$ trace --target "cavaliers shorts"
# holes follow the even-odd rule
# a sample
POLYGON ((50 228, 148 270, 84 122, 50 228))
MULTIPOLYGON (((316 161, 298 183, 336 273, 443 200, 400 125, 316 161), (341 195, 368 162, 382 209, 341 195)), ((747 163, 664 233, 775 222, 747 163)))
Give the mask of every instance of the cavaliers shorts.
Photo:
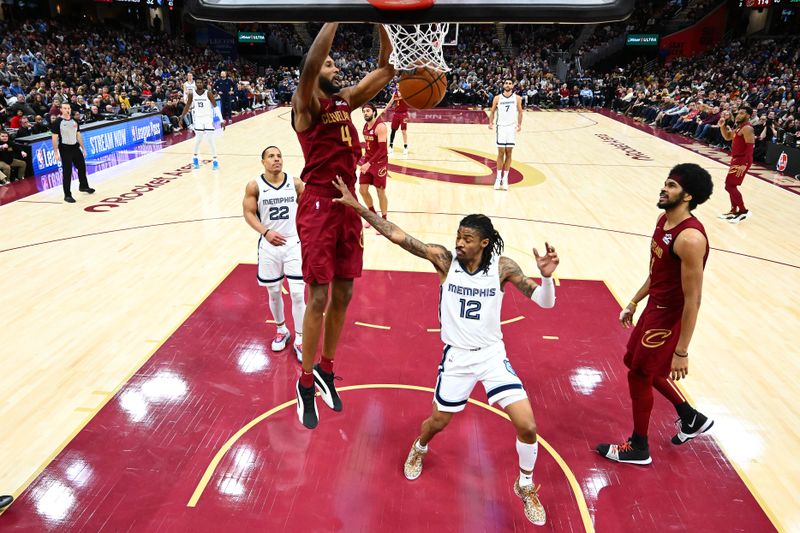
POLYGON ((494 344, 483 348, 471 350, 445 345, 434 394, 434 402, 440 412, 460 412, 465 408, 471 393, 478 381, 482 383, 490 405, 497 403, 501 408, 528 397, 519 378, 509 362, 503 341, 499 341, 494 344))
POLYGON ((388 171, 387 167, 388 163, 386 160, 382 162, 378 162, 371 164, 368 172, 360 174, 359 183, 361 184, 372 185, 378 188, 386 188, 388 171))
POLYGON ((741 158, 733 158, 730 165, 729 170, 726 176, 726 185, 732 185, 737 186, 741 185, 747 172, 752 164, 752 160, 741 158))
POLYGON ((355 210, 332 201, 341 194, 332 188, 307 185, 299 201, 296 224, 301 244, 303 279, 310 284, 328 284, 335 278, 342 279, 353 279, 361 276, 363 256, 363 229, 360 217, 355 210))
POLYGON ((403 130, 407 130, 408 115, 405 113, 401 114, 397 113, 394 113, 392 118, 391 129, 394 130, 400 129, 403 130))
POLYGON ((625 364, 629 369, 638 370, 645 374, 656 376, 669 377, 673 355, 680 335, 681 318, 683 310, 682 306, 665 307, 652 303, 648 303, 629 339, 624 359, 625 364))

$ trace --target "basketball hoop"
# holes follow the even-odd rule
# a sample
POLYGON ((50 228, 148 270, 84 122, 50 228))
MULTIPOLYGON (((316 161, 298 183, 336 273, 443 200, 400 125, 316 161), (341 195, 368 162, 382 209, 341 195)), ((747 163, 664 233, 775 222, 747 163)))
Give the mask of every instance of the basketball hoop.
POLYGON ((449 23, 432 23, 428 24, 405 25, 393 24, 383 24, 393 45, 389 61, 397 70, 414 70, 420 67, 429 67, 438 71, 446 72, 450 71, 443 57, 443 44, 449 29, 449 23))

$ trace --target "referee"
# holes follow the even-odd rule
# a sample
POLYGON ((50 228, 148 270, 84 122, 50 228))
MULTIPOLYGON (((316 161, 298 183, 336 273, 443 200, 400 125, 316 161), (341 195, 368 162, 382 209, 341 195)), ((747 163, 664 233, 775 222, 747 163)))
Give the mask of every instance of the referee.
POLYGON ((78 170, 79 178, 79 191, 91 194, 96 191, 89 186, 86 173, 85 157, 86 152, 82 137, 79 131, 79 124, 71 117, 71 105, 67 103, 61 103, 61 116, 51 123, 52 143, 56 159, 62 163, 63 179, 64 201, 68 203, 76 203, 70 192, 73 165, 78 170))

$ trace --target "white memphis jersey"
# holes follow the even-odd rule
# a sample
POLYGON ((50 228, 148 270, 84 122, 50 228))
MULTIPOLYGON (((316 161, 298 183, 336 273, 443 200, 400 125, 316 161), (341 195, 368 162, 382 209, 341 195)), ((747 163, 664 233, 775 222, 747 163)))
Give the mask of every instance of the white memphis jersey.
POLYGON ((516 126, 518 122, 517 95, 513 93, 508 97, 507 97, 500 93, 497 107, 496 124, 498 126, 516 126))
POLYGON ((257 180, 259 188, 257 210, 261 223, 267 228, 281 234, 287 241, 298 237, 296 225, 297 201, 297 194, 293 177, 284 172, 284 180, 282 184, 276 187, 267 182, 262 174, 257 180))
POLYGON ((199 119, 209 119, 213 117, 213 110, 211 102, 208 96, 208 91, 204 91, 202 94, 195 92, 193 95, 192 108, 193 118, 195 121, 199 119))
POLYGON ((473 274, 468 273, 453 254, 454 259, 440 290, 440 310, 441 338, 444 344, 458 348, 470 350, 487 347, 502 340, 500 320, 503 295, 500 284, 498 255, 493 255, 488 272, 479 271, 473 274))
POLYGON ((188 98, 188 94, 195 94, 196 92, 196 85, 195 81, 189 82, 188 81, 184 83, 183 92, 183 99, 185 102, 188 98))

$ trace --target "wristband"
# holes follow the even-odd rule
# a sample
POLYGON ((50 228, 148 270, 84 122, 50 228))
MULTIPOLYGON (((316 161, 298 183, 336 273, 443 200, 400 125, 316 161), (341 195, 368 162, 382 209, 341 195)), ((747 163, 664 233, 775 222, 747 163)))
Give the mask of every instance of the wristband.
POLYGON ((531 298, 536 304, 543 308, 552 308, 555 304, 555 287, 552 278, 541 277, 541 284, 534 289, 531 298))
POLYGON ((268 229, 261 235, 265 238, 267 238, 267 235, 270 230, 271 229, 268 229))
POLYGON ((676 351, 673 351, 674 355, 679 357, 682 358, 687 358, 689 354, 688 352, 684 354, 681 354, 676 351))

